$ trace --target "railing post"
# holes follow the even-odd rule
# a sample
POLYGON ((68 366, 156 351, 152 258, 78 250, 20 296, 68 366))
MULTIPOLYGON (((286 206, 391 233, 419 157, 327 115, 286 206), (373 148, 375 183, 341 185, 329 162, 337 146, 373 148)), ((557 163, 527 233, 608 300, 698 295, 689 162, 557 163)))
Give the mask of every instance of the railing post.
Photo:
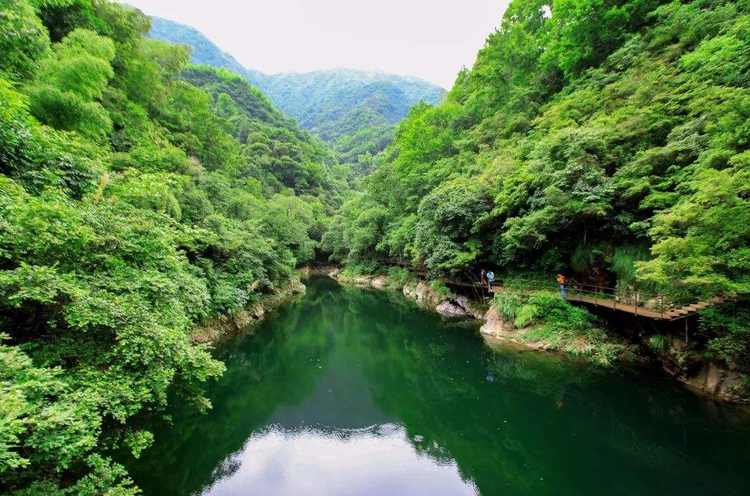
POLYGON ((664 302, 663 295, 659 295, 660 303, 660 311, 661 317, 663 320, 664 316, 664 302))

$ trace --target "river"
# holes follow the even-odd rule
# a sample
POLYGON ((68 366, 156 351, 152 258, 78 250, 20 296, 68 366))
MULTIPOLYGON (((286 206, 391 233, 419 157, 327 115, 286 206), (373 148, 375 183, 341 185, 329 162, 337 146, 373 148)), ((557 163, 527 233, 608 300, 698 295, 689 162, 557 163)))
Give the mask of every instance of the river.
POLYGON ((437 316, 414 307, 400 295, 340 287, 330 279, 313 279, 304 298, 281 308, 250 335, 233 340, 216 353, 228 365, 225 375, 207 389, 214 408, 204 416, 191 405, 174 405, 170 423, 155 423, 155 445, 128 467, 146 496, 325 495, 430 495, 746 495, 750 493, 750 423, 742 410, 702 400, 665 378, 648 374, 602 369, 554 355, 486 347, 475 327, 445 323, 437 316))

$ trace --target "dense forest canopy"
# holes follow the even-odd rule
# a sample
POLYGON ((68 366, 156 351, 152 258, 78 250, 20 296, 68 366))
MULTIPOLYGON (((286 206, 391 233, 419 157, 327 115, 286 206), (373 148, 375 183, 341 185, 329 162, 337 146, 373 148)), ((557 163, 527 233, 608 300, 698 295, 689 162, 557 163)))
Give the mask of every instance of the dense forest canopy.
POLYGON ((125 472, 107 453, 129 449, 135 457, 152 442, 153 434, 138 427, 138 420, 158 413, 171 396, 207 407, 198 386, 221 373, 223 365, 190 339, 189 329, 207 318, 239 310, 288 279, 296 265, 313 258, 326 221, 338 204, 344 178, 329 149, 276 110, 262 94, 238 76, 225 71, 188 65, 188 48, 146 38, 150 20, 136 10, 105 0, 4 0, 0 6, 0 420, 0 493, 23 495, 124 495, 136 493, 125 472))
MULTIPOLYGON (((437 106, 417 105, 399 127, 395 139, 363 190, 348 198, 323 241, 332 259, 366 268, 398 259, 437 274, 460 274, 488 266, 501 273, 544 273, 548 279, 561 270, 583 282, 641 288, 665 292, 675 299, 691 299, 722 294, 750 294, 750 2, 718 0, 515 0, 509 7, 499 28, 489 37, 471 70, 463 71, 445 101, 437 106)), ((718 315, 707 331, 716 354, 730 361, 739 359, 750 365, 748 320, 725 322, 718 315)))

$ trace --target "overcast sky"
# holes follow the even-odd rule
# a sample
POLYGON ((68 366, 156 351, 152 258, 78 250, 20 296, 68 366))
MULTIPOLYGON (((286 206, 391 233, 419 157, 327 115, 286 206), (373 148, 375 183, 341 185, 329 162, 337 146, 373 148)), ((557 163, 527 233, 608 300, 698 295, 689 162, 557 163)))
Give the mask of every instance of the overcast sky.
POLYGON ((449 89, 462 66, 472 66, 476 53, 486 38, 498 26, 508 0, 224 0, 125 0, 150 15, 155 15, 193 26, 247 67, 268 73, 297 72, 343 67, 417 76, 449 89))

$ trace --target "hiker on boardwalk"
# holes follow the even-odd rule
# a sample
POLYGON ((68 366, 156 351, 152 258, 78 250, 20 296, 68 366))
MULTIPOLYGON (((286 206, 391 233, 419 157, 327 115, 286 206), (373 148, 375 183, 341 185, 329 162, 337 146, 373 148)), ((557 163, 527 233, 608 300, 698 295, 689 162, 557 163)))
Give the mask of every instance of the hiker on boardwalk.
POLYGON ((490 271, 489 270, 486 274, 488 292, 492 292, 492 285, 494 282, 495 277, 494 272, 490 271))
POLYGON ((561 273, 559 273, 556 278, 557 282, 559 286, 561 296, 563 299, 567 299, 567 290, 566 286, 567 280, 565 276, 561 273))
POLYGON ((485 287, 487 283, 486 278, 486 270, 482 268, 480 271, 480 285, 483 287, 485 287))

